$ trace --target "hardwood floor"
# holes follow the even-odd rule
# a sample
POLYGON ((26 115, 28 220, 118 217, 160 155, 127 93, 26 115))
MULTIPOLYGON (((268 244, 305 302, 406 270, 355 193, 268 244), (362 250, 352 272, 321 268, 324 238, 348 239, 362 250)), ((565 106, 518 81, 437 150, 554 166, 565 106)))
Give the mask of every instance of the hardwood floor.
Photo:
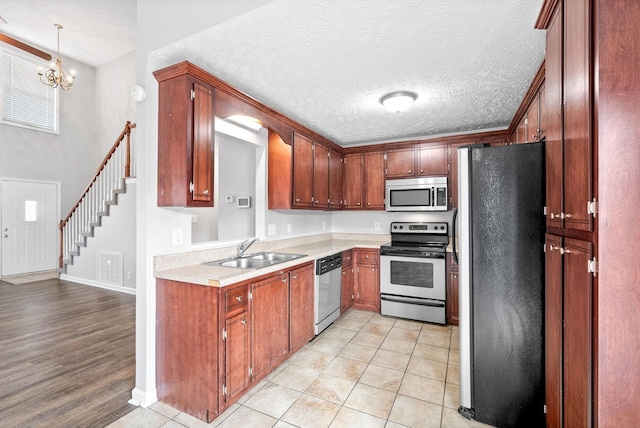
POLYGON ((55 279, 14 286, 0 280, 0 425, 10 427, 66 426, 73 427, 103 427, 135 409, 128 401, 135 382, 135 296, 55 279))

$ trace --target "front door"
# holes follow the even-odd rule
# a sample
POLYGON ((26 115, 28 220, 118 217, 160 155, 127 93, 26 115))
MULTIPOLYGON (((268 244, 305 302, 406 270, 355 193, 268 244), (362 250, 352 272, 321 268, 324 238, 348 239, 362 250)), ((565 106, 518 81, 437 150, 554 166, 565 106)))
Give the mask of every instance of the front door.
POLYGON ((56 245, 57 241, 57 203, 58 185, 54 183, 10 180, 2 179, 0 190, 0 202, 1 254, 0 276, 8 276, 57 269, 56 245))

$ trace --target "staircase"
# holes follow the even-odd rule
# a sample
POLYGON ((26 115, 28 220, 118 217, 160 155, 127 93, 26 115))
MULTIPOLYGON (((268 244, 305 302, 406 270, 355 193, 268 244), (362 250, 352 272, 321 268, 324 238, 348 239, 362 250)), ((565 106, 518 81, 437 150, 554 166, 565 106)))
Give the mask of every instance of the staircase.
POLYGON ((126 191, 126 178, 131 178, 131 131, 137 125, 128 121, 125 125, 123 130, 109 152, 105 157, 92 179, 76 203, 59 225, 60 238, 59 268, 62 273, 66 273, 66 267, 73 264, 74 256, 80 256, 80 247, 86 247, 88 238, 93 236, 94 228, 100 226, 102 217, 109 215, 110 206, 117 204, 117 195, 126 191))

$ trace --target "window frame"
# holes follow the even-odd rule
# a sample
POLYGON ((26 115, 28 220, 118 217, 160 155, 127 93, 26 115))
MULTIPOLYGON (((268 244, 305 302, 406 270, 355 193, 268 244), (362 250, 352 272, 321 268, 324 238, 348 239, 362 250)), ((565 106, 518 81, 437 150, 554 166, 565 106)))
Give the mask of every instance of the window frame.
MULTIPOLYGON (((4 119, 4 113, 0 113, 0 124, 52 134, 60 135, 60 92, 58 88, 54 88, 55 93, 54 108, 54 129, 50 129, 4 119)), ((4 56, 8 55, 33 64, 34 68, 34 77, 38 84, 44 85, 40 80, 37 73, 39 66, 46 70, 50 67, 50 63, 38 58, 31 56, 10 48, 0 47, 0 61, 4 62, 4 56)), ((0 107, 4 110, 4 65, 0 64, 0 107)))

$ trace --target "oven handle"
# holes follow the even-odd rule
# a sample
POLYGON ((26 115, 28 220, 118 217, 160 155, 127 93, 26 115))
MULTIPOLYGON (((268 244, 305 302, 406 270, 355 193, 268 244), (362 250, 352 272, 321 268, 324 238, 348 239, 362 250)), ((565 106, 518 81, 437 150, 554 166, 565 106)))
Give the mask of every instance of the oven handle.
POLYGON ((424 299, 402 298, 396 298, 385 295, 381 295, 381 300, 399 303, 407 303, 425 306, 436 307, 444 307, 445 303, 441 301, 432 300, 424 299))

